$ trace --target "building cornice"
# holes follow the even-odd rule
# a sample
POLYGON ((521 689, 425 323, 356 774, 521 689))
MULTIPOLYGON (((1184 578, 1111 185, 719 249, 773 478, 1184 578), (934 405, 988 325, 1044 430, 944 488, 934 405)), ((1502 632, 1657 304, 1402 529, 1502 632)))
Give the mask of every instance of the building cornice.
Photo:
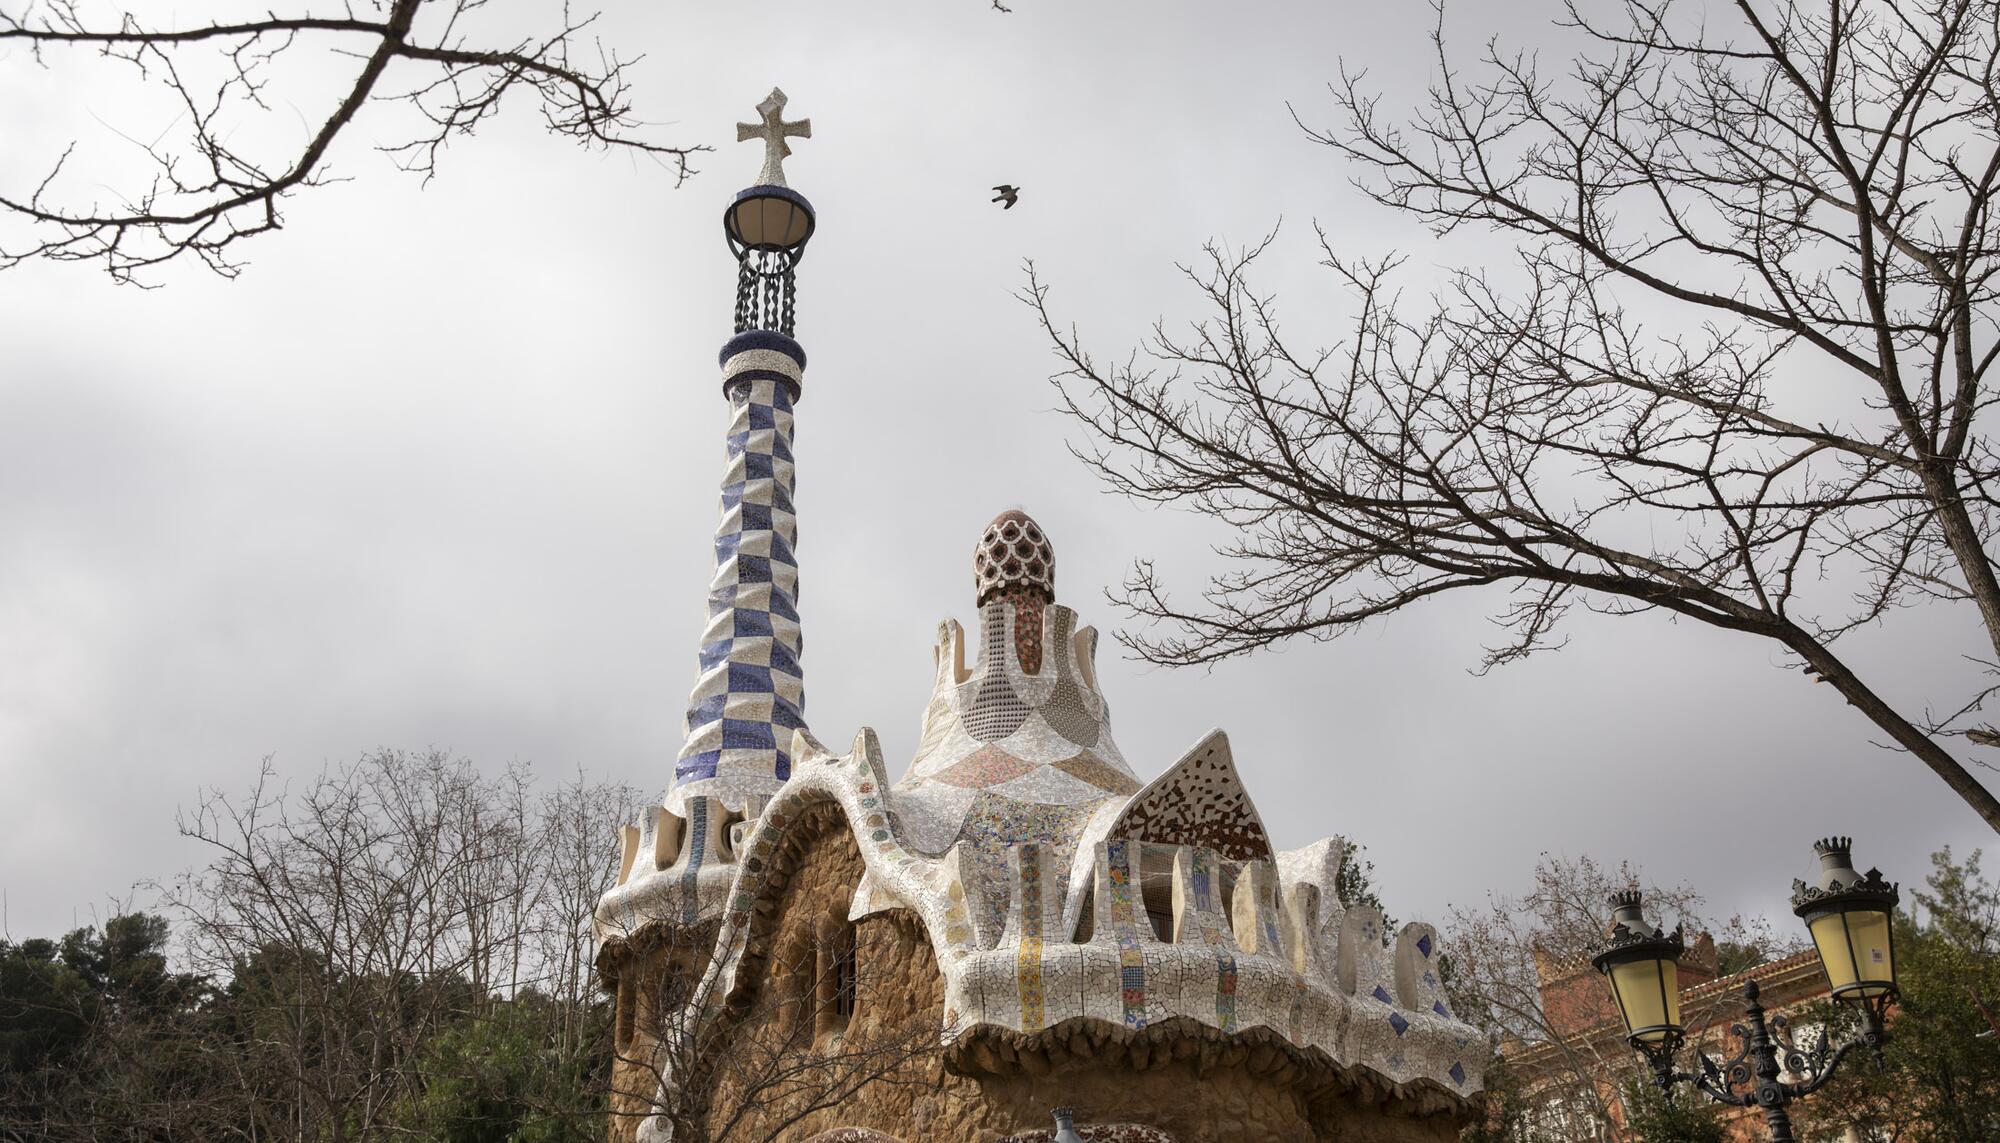
MULTIPOLYGON (((1687 1025, 1691 1040, 1709 1029, 1724 1026, 1734 1017, 1734 1009, 1727 1006, 1728 999, 1750 981, 1758 982, 1766 1007, 1781 1008, 1826 994, 1825 979, 1815 952, 1809 949, 1681 990, 1682 1013, 1696 1013, 1705 1018, 1687 1025)), ((1557 1041, 1528 1041, 1511 1037, 1504 1040, 1499 1049, 1501 1057, 1513 1066, 1530 1070, 1548 1063, 1566 1047, 1606 1048, 1618 1046, 1624 1038, 1623 1028, 1615 1019, 1596 1022, 1557 1041)))

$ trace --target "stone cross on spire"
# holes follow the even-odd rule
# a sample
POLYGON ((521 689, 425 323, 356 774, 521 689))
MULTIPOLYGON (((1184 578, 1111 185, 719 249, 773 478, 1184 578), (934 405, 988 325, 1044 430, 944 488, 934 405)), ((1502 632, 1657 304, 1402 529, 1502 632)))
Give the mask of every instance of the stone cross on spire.
POLYGON ((792 153, 785 137, 811 137, 810 119, 786 122, 780 118, 788 97, 775 86, 769 96, 756 107, 761 119, 761 124, 741 123, 737 125, 739 142, 762 138, 766 147, 765 161, 757 185, 787 186, 781 161, 792 153))

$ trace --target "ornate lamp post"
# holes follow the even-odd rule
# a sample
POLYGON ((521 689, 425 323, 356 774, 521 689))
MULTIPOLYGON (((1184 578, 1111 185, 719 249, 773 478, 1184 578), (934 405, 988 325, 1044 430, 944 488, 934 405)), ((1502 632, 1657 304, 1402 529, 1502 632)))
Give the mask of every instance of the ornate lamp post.
POLYGON ((1794 1045, 1785 1016, 1766 1017, 1754 979, 1743 986, 1745 1021, 1729 1029, 1741 1046, 1735 1056, 1721 1063, 1698 1051, 1699 1074, 1675 1071, 1675 1055, 1684 1042, 1675 965, 1685 946, 1680 928, 1669 934, 1645 924, 1638 891, 1621 891, 1610 898, 1615 913, 1591 962, 1606 976, 1628 1031, 1628 1042, 1651 1066, 1660 1089, 1670 1097, 1675 1084, 1688 1081, 1718 1103, 1763 1109, 1773 1143, 1793 1143, 1794 1137, 1786 1106, 1826 1085, 1849 1052, 1865 1044, 1878 1055, 1887 1038, 1883 1023, 1887 1006, 1896 994, 1892 916, 1898 897, 1897 887, 1872 868, 1865 877, 1853 870, 1849 838, 1831 837, 1814 843, 1822 868, 1816 885, 1794 882, 1793 911, 1806 922, 1834 998, 1860 1007, 1864 1029, 1861 1035, 1833 1049, 1824 1030, 1809 1050, 1794 1045), (1786 1072, 1804 1077, 1797 1083, 1780 1080, 1786 1072))

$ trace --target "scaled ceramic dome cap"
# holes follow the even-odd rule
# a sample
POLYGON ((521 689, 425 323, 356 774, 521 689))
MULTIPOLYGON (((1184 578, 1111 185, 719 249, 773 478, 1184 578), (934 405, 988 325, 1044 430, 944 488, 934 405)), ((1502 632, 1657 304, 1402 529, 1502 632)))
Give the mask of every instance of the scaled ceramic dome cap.
POLYGON ((1021 510, 1009 510, 996 517, 986 528, 976 549, 974 559, 976 603, 982 606, 1002 593, 1015 589, 1025 589, 1047 602, 1054 601, 1054 561, 1053 548, 1040 526, 1021 510))

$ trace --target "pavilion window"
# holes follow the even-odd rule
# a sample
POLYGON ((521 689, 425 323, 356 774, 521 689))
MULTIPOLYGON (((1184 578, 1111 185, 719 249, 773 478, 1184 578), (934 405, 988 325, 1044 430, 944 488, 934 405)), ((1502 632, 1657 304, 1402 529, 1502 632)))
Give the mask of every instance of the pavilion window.
POLYGON ((814 1038, 816 1043, 841 1035, 846 1029, 856 1007, 858 984, 858 971, 854 927, 843 919, 829 917, 822 920, 816 933, 813 1018, 814 1038))
POLYGON ((627 979, 620 981, 616 996, 614 1036, 616 1046, 619 1051, 629 1049, 633 1041, 637 1014, 639 985, 636 980, 627 979))
POLYGON ((1163 845, 1141 844, 1140 855, 1141 900, 1155 940, 1165 943, 1173 941, 1173 861, 1178 847, 1163 845))
POLYGON ((853 1014, 855 1007, 857 983, 855 935, 852 926, 843 926, 836 938, 833 953, 834 1003, 835 1014, 844 1025, 853 1014))

